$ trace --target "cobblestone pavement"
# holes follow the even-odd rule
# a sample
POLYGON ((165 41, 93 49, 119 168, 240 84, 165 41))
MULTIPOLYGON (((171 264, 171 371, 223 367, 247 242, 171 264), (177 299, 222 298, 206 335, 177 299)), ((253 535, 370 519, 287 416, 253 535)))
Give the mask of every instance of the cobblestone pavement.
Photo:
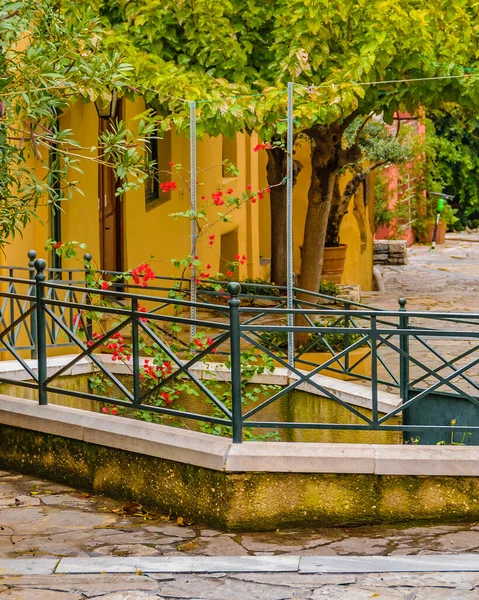
MULTIPOLYGON (((402 297, 407 298, 407 311, 444 312, 479 312, 479 235, 464 234, 455 234, 442 245, 438 245, 436 252, 429 252, 429 246, 415 245, 408 249, 409 264, 402 266, 380 266, 387 293, 367 292, 362 294, 362 302, 385 309, 398 310, 398 299, 402 297)), ((421 337, 421 341, 410 338, 410 355, 433 370, 443 365, 442 361, 433 351, 439 352, 445 359, 452 360, 466 350, 472 350, 477 347, 477 338, 441 338, 421 337), (426 348, 423 342, 428 343, 432 350, 426 348)), ((451 331, 479 331, 478 325, 469 323, 460 323, 415 318, 410 321, 413 325, 437 328, 451 331)), ((399 353, 383 344, 378 352, 390 369, 397 377, 399 373, 399 353)), ((452 381, 463 391, 477 395, 477 391, 461 376, 452 381)), ((425 376, 425 371, 411 361, 410 365, 411 377, 425 376)), ((477 381, 479 377, 479 364, 466 370, 466 375, 477 381)), ((461 368, 478 355, 476 351, 474 356, 468 355, 456 362, 456 368, 461 368)), ((390 377, 381 366, 378 374, 386 381, 390 381, 390 377)), ((427 377, 425 382, 431 385, 437 382, 435 376, 427 377)), ((447 376, 452 372, 448 368, 443 368, 440 375, 447 376)), ((440 386, 439 391, 451 392, 450 386, 440 386)), ((391 341, 395 346, 399 345, 398 337, 393 336, 391 341)), ((385 391, 395 391, 392 387, 382 386, 385 391)))
MULTIPOLYGON (((0 559, 26 559, 74 557, 100 557, 229 556, 233 562, 239 556, 380 556, 403 557, 411 555, 477 554, 479 572, 479 523, 454 523, 446 525, 426 525, 370 526, 350 528, 322 528, 300 531, 282 531, 244 534, 224 533, 176 518, 149 512, 137 505, 88 494, 66 486, 3 470, 0 474, 0 559)), ((479 598, 479 573, 406 574, 402 573, 353 575, 343 574, 314 575, 293 573, 167 574, 42 575, 0 576, 0 599, 45 600, 76 600, 101 597, 106 600, 135 600, 149 597, 224 600, 249 597, 270 599, 317 599, 367 598, 420 600, 467 599, 479 598)))
POLYGON ((9 472, 0 472, 0 558, 41 557, 134 556, 138 557, 183 555, 230 556, 309 555, 318 556, 353 555, 368 556, 381 555, 396 556, 434 554, 479 553, 479 524, 468 523, 433 526, 381 526, 377 525, 348 528, 330 528, 237 534, 220 532, 194 523, 184 523, 168 515, 146 512, 138 505, 90 495, 63 485, 9 472))
POLYGON ((479 310, 477 295, 479 291, 479 235, 465 235, 455 236, 461 239, 447 239, 445 244, 437 246, 436 252, 429 252, 429 246, 415 245, 408 249, 409 264, 402 266, 384 266, 380 267, 385 283, 386 293, 363 293, 361 301, 396 311, 398 307, 397 299, 405 296, 408 300, 407 308, 411 310, 448 310, 470 312, 479 310))
POLYGON ((376 598, 380 600, 477 600, 479 596, 479 573, 424 573, 352 574, 336 574, 316 575, 292 573, 239 573, 195 574, 140 574, 70 575, 5 577, 0 580, 0 599, 5 600, 149 600, 155 599, 216 600, 290 600, 363 600, 376 598))

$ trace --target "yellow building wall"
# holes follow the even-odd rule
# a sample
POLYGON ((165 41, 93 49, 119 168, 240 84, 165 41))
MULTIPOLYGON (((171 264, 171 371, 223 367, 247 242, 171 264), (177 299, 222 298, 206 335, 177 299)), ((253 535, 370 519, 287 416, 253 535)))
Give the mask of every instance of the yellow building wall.
MULTIPOLYGON (((373 192, 374 186, 370 184, 368 202, 364 202, 362 185, 356 199, 352 199, 348 211, 342 222, 340 230, 340 242, 348 245, 345 267, 342 279, 343 284, 359 284, 362 290, 373 290, 373 237, 374 205, 373 192), (360 223, 362 224, 362 237, 360 223)), ((303 141, 295 147, 295 159, 299 160, 303 166, 293 190, 293 236, 295 273, 299 273, 301 264, 300 247, 302 245, 307 208, 307 197, 311 175, 310 152, 309 144, 303 141)), ((269 202, 260 205, 260 254, 264 257, 270 257, 270 250, 271 236, 270 232, 271 216, 269 202)), ((261 152, 259 166, 262 184, 266 185, 266 153, 261 152)), ((340 187, 342 192, 350 177, 346 174, 340 179, 340 187)), ((269 277, 269 267, 264 267, 261 274, 265 277, 269 277)))
MULTIPOLYGON (((169 214, 189 210, 188 186, 179 176, 172 176, 179 188, 171 193, 171 200, 158 202, 146 204, 144 187, 127 192, 122 199, 123 210, 124 264, 128 270, 147 260, 158 275, 171 276, 180 274, 171 262, 171 258, 181 258, 190 252, 190 221, 185 218, 174 219, 169 214)), ((85 148, 77 153, 85 157, 79 161, 83 173, 71 172, 71 180, 77 180, 83 195, 74 190, 72 199, 62 202, 62 242, 74 240, 86 243, 98 265, 100 260, 100 229, 98 203, 98 167, 88 149, 97 144, 98 134, 98 117, 93 103, 79 103, 60 116, 61 127, 71 129, 74 137, 85 148)), ((248 256, 246 263, 238 267, 232 279, 251 277, 269 277, 269 268, 260 266, 260 258, 270 258, 270 204, 267 196, 254 204, 248 202, 241 209, 232 211, 230 222, 220 222, 217 213, 225 208, 210 207, 207 212, 209 223, 216 224, 198 239, 197 254, 204 265, 211 264, 209 271, 212 275, 221 269, 221 236, 237 230, 237 253, 248 256), (210 233, 215 235, 214 245, 208 243, 210 233)), ((259 142, 256 135, 237 134, 236 138, 237 164, 240 174, 236 177, 222 177, 222 137, 205 137, 197 142, 198 194, 198 206, 211 201, 211 192, 232 188, 238 196, 249 188, 256 190, 267 187, 266 174, 266 155, 265 151, 253 152, 253 147, 259 142)), ((340 233, 341 242, 349 245, 342 283, 359 284, 365 291, 373 288, 372 272, 373 234, 371 224, 373 220, 373 185, 370 185, 370 202, 365 206, 362 187, 356 201, 352 200, 348 213, 343 220, 340 233)), ((27 265, 27 251, 34 248, 40 257, 46 257, 43 244, 51 236, 48 207, 42 205, 37 212, 41 221, 33 221, 26 227, 22 237, 18 236, 7 249, 0 265, 27 265)), ((296 148, 295 158, 302 162, 303 167, 293 191, 294 213, 294 261, 296 273, 300 268, 300 247, 302 243, 310 174, 309 145, 304 142, 296 148)), ((171 161, 183 165, 182 175, 189 180, 189 141, 185 134, 176 135, 173 131, 171 161)), ((134 117, 146 108, 141 98, 133 102, 124 100, 124 117, 128 127, 133 129, 138 125, 134 117)), ((80 268, 79 264, 73 261, 64 261, 64 268, 80 268)), ((347 181, 346 175, 341 181, 342 190, 347 181)), ((222 258, 234 259, 234 255, 222 258)))

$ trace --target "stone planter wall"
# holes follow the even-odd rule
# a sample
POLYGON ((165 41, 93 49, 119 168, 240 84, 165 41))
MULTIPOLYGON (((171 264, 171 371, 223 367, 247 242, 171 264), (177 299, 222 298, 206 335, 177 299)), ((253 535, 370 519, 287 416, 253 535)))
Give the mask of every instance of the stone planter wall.
POLYGON ((405 240, 374 240, 374 249, 373 260, 375 265, 403 265, 408 264, 407 248, 405 240))

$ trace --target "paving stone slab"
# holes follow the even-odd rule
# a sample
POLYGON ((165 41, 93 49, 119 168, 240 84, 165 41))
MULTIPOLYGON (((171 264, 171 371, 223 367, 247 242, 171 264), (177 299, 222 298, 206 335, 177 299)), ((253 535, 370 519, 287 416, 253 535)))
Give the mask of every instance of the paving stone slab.
POLYGON ((470 571, 479 572, 479 555, 469 554, 438 556, 421 556, 407 557, 396 556, 392 557, 386 556, 364 557, 341 556, 333 557, 316 557, 308 556, 300 558, 299 573, 369 573, 412 572, 448 572, 466 572, 470 571))
POLYGON ((299 567, 299 556, 264 556, 260 557, 244 556, 209 557, 201 556, 172 556, 168 557, 100 557, 92 559, 74 558, 62 558, 54 573, 60 574, 89 573, 129 573, 133 572, 156 573, 186 573, 247 572, 297 572, 299 567))
POLYGON ((53 573, 58 562, 58 559, 20 559, 0 559, 0 576, 15 575, 45 575, 53 573))

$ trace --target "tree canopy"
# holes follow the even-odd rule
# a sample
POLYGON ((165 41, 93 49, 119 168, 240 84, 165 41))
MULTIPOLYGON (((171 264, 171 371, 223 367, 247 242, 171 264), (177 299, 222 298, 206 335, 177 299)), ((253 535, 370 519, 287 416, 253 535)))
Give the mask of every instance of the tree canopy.
POLYGON ((71 195, 72 189, 78 189, 76 182, 67 176, 70 170, 79 170, 79 157, 86 156, 112 166, 126 187, 134 185, 146 175, 142 153, 137 151, 134 135, 120 124, 106 135, 98 147, 85 149, 75 140, 74 131, 57 129, 57 115, 79 100, 91 100, 111 92, 112 88, 124 90, 134 69, 116 52, 108 50, 102 42, 104 31, 95 12, 87 6, 76 7, 74 3, 61 4, 54 0, 24 0, 20 2, 5 0, 0 7, 0 246, 5 244, 37 214, 38 203, 56 202, 71 195), (49 153, 53 148, 57 159, 51 163, 49 153), (34 159, 40 161, 43 168, 39 169, 34 159), (52 184, 60 180, 60 188, 52 184), (129 183, 125 181, 128 176, 132 178, 129 183))

